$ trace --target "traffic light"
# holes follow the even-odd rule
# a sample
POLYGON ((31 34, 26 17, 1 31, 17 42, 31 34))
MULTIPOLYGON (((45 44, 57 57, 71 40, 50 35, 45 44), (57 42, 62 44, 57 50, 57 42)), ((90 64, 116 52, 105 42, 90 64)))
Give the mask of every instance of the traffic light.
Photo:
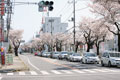
POLYGON ((49 2, 48 10, 51 11, 53 10, 53 6, 54 2, 52 1, 49 2))
POLYGON ((53 6, 54 2, 52 1, 41 1, 38 3, 39 9, 39 11, 42 12, 44 11, 44 7, 48 7, 48 10, 51 11, 53 10, 53 6))
POLYGON ((38 7, 39 12, 43 12, 44 8, 43 4, 44 6, 44 1, 40 1, 38 4, 39 8, 38 7))

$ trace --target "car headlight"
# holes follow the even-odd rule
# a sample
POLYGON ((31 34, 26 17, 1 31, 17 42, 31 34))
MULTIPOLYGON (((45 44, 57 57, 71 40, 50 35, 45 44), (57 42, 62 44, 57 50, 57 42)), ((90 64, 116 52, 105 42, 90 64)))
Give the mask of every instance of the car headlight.
POLYGON ((115 59, 111 59, 112 62, 116 63, 116 60, 115 59))
POLYGON ((88 58, 86 59, 90 59, 92 58, 88 58))
POLYGON ((99 61, 99 58, 97 56, 96 60, 99 61))

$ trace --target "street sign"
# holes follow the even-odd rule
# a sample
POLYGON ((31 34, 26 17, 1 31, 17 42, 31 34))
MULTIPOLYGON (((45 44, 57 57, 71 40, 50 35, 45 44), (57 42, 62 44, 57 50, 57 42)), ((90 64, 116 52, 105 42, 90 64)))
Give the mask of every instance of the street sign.
POLYGON ((4 16, 5 12, 5 5, 4 1, 6 0, 0 0, 0 15, 3 16, 4 16))

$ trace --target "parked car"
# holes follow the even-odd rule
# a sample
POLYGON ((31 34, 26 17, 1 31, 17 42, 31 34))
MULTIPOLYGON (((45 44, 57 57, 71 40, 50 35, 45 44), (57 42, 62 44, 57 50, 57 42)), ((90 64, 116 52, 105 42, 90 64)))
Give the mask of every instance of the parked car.
POLYGON ((46 57, 50 57, 51 53, 52 52, 46 52, 46 57))
POLYGON ((95 54, 97 53, 89 52, 85 52, 84 54, 83 52, 82 63, 99 63, 99 59, 97 55, 95 54))
POLYGON ((41 52, 38 52, 37 56, 41 56, 41 52))
POLYGON ((37 51, 33 54, 36 56, 39 56, 39 53, 41 52, 37 51))
POLYGON ((102 54, 101 61, 101 65, 104 66, 106 65, 110 67, 111 66, 120 66, 120 52, 116 52, 109 51, 105 52, 102 54))
POLYGON ((70 56, 69 61, 81 61, 82 57, 80 53, 74 53, 70 56))
POLYGON ((53 52, 52 57, 53 58, 57 59, 60 53, 61 52, 53 52))
POLYGON ((39 53, 41 53, 40 56, 43 57, 43 53, 46 51, 43 50, 39 53))
POLYGON ((34 56, 37 56, 38 54, 38 52, 36 52, 35 51, 34 56))
POLYGON ((64 51, 60 52, 60 53, 58 57, 58 59, 66 59, 66 58, 68 54, 68 52, 67 51, 64 51))
POLYGON ((43 52, 42 55, 42 57, 46 57, 47 53, 48 52, 43 52))
POLYGON ((70 58, 74 52, 69 52, 66 57, 67 60, 70 60, 70 58))

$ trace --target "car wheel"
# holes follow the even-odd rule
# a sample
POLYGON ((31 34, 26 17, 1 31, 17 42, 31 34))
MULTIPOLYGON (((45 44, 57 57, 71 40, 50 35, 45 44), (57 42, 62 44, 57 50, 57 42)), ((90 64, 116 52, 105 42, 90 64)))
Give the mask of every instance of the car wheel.
POLYGON ((87 63, 87 58, 85 61, 86 65, 87 63))
POLYGON ((101 62, 101 66, 104 66, 104 64, 102 60, 101 62))
POLYGON ((81 60, 82 64, 84 64, 83 59, 81 60))
POLYGON ((111 62, 109 60, 108 65, 108 67, 111 67, 111 62))

